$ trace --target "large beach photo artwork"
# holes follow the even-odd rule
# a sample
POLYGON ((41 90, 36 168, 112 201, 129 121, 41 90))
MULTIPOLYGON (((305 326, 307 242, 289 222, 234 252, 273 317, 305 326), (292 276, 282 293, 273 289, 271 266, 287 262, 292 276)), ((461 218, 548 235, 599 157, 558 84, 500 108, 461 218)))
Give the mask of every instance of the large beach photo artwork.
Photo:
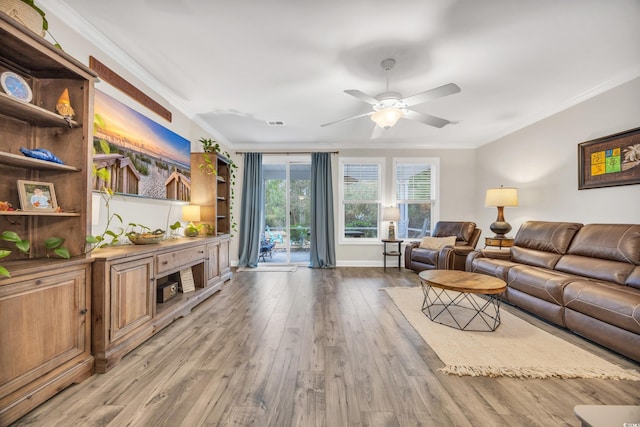
POLYGON ((94 118, 94 145, 95 151, 93 161, 97 168, 105 168, 109 170, 110 182, 105 182, 98 178, 94 179, 93 190, 99 190, 107 186, 116 193, 159 199, 190 201, 190 141, 182 137, 109 96, 99 91, 95 91, 94 118))

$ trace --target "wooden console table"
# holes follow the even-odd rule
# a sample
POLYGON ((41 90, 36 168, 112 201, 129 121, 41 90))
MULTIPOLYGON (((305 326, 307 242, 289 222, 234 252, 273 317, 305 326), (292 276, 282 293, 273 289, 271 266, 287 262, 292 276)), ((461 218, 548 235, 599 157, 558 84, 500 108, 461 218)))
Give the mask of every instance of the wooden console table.
POLYGON ((94 253, 93 286, 92 338, 96 372, 105 373, 119 362, 122 357, 178 318, 188 315, 193 307, 221 289, 223 282, 232 278, 229 262, 229 235, 214 237, 167 240, 159 244, 143 245, 129 245, 98 250, 94 253), (163 303, 157 301, 157 288, 169 282, 180 282, 180 271, 190 270, 195 287, 194 292, 180 293, 163 303))

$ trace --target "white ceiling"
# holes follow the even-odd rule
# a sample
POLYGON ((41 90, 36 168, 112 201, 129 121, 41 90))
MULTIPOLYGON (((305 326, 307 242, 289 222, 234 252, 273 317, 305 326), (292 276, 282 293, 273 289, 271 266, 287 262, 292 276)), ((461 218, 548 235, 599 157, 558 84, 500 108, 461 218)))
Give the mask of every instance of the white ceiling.
POLYGON ((495 140, 640 75, 640 0, 325 0, 217 1, 195 0, 112 0, 108 2, 79 0, 39 0, 42 8, 72 24, 168 101, 231 148, 248 150, 358 148, 473 148, 495 140), (368 112, 371 106, 343 92, 353 88, 373 96, 385 90, 385 74, 379 63, 388 56, 398 61, 390 76, 390 89, 407 96, 454 81, 462 92, 419 105, 414 109, 450 120, 455 123, 440 129, 404 119, 377 139, 371 139, 374 122, 365 117, 325 127, 320 124, 368 112), (266 121, 284 121, 284 127, 268 127, 266 121))

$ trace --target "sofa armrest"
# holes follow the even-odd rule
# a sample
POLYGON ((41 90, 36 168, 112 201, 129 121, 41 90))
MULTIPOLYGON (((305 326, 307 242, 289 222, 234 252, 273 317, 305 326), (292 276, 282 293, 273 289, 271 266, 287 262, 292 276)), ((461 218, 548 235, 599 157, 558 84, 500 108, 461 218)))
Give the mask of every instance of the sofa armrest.
POLYGON ((465 270, 465 263, 467 255, 475 249, 472 246, 462 245, 460 246, 444 246, 440 251, 438 261, 438 269, 457 270, 465 270))
POLYGON ((510 250, 477 249, 472 251, 467 254, 465 262, 465 271, 473 271, 472 265, 473 261, 477 258, 487 258, 504 260, 509 261, 511 260, 511 254, 510 250))
POLYGON ((451 248, 455 254, 455 255, 462 256, 466 257, 470 252, 474 251, 474 247, 472 246, 467 246, 461 245, 459 246, 455 246, 451 247, 451 248))
POLYGON ((411 256, 412 250, 418 247, 420 243, 421 242, 414 241, 408 243, 405 248, 404 254, 405 262, 405 268, 410 269, 412 268, 412 260, 411 256))
POLYGON ((506 260, 511 260, 511 253, 510 249, 506 250, 492 249, 482 249, 480 251, 483 257, 488 258, 506 260))

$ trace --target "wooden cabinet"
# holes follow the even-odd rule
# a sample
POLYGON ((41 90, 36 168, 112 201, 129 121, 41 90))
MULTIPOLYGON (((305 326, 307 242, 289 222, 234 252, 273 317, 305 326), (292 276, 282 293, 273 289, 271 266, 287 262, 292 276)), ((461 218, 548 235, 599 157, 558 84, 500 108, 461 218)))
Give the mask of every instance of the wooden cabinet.
POLYGON ((168 240, 159 244, 138 246, 132 245, 101 249, 93 253, 93 275, 92 340, 96 372, 103 373, 115 366, 122 357, 179 317, 187 316, 192 308, 222 288, 222 283, 232 276, 227 265, 220 266, 220 259, 228 260, 228 236, 224 236, 168 240), (169 283, 180 282, 186 273, 193 277, 195 291, 178 294, 165 302, 157 302, 157 288, 169 283), (225 275, 219 272, 229 270, 225 275))
POLYGON ((217 235, 231 234, 231 220, 230 209, 232 201, 230 184, 232 172, 229 159, 219 154, 211 153, 191 153, 191 203, 201 207, 201 222, 215 226, 217 235), (208 168, 200 168, 200 165, 209 163, 204 158, 208 159, 215 165, 216 173, 212 173, 208 168))
POLYGON ((90 261, 85 254, 85 236, 90 233, 90 205, 89 194, 93 101, 95 74, 79 62, 0 12, 0 73, 11 72, 20 76, 29 84, 33 99, 27 103, 0 91, 0 201, 9 201, 15 209, 21 209, 17 179, 52 184, 61 211, 0 211, 0 232, 11 230, 30 243, 29 256, 25 257, 9 243, 3 241, 1 246, 12 250, 12 254, 0 261, 11 273, 11 278, 0 278, 0 425, 7 425, 72 383, 81 381, 93 373, 93 358, 90 353, 90 261), (44 241, 50 237, 60 237, 73 258, 69 260, 48 259, 44 241), (66 88, 69 93, 70 102, 76 115, 68 120, 56 113, 57 100, 66 88), (36 159, 22 155, 21 148, 29 150, 40 148, 53 152, 64 164, 36 159))
POLYGON ((17 419, 72 383, 78 383, 93 374, 93 361, 90 342, 90 265, 87 259, 77 259, 71 262, 52 261, 35 265, 23 264, 15 267, 13 277, 2 280, 0 288, 0 374, 0 425, 7 425, 17 419))

